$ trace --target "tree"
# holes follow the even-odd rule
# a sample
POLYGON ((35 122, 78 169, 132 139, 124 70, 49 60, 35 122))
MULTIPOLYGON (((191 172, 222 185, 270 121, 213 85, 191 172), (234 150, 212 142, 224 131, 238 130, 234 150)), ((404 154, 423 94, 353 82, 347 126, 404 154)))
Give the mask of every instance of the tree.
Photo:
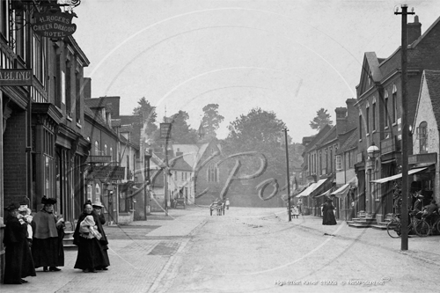
POLYGON ((329 119, 331 118, 330 114, 328 114, 326 109, 322 108, 321 109, 317 111, 317 115, 309 124, 312 129, 317 129, 319 132, 324 126, 328 125, 332 125, 333 121, 329 119))
POLYGON ((172 123, 171 132, 171 139, 176 142, 179 143, 195 144, 197 141, 197 130, 191 129, 187 122, 189 116, 187 112, 180 110, 179 112, 171 116, 172 123))
POLYGON ((219 104, 209 104, 202 108, 204 113, 199 130, 199 132, 203 132, 205 137, 216 137, 216 131, 219 127, 219 125, 224 119, 224 117, 218 113, 219 104))
POLYGON ((145 97, 142 97, 138 102, 139 106, 133 109, 133 115, 142 115, 142 119, 143 123, 146 119, 147 121, 147 134, 151 134, 150 135, 156 131, 158 127, 155 123, 157 118, 156 107, 152 106, 151 106, 150 102, 145 99, 145 97))
MULTIPOLYGON (((285 151, 282 147, 284 143, 284 132, 285 124, 277 118, 274 112, 269 112, 265 111, 260 108, 254 108, 246 115, 240 115, 235 121, 231 122, 228 128, 230 132, 224 143, 224 152, 229 155, 248 151, 256 151, 266 156, 268 163, 268 172, 275 175, 282 175, 285 170, 285 151)), ((249 169, 255 169, 255 164, 259 164, 253 157, 248 161, 243 163, 243 170, 249 165, 249 169)))

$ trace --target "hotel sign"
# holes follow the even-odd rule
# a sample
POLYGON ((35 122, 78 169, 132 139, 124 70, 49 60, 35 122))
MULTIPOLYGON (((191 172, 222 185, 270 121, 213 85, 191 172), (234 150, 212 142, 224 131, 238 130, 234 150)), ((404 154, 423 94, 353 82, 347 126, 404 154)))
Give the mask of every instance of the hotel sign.
POLYGON ((34 32, 39 35, 43 37, 52 38, 60 38, 69 36, 73 34, 76 30, 76 24, 71 23, 74 14, 58 12, 56 13, 35 13, 35 23, 32 27, 34 32))
POLYGON ((31 86, 32 84, 32 70, 14 69, 0 69, 0 86, 31 86))

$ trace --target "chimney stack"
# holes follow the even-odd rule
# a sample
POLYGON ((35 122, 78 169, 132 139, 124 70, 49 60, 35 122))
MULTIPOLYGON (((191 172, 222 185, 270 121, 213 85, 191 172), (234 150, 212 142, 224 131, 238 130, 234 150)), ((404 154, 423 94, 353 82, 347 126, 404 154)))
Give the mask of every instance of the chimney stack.
POLYGON ((414 22, 412 23, 408 23, 407 26, 407 36, 408 44, 411 44, 418 39, 421 35, 421 24, 417 15, 415 15, 414 18, 414 22))
POLYGON ((91 78, 85 77, 83 79, 83 91, 84 99, 90 99, 91 97, 91 78))
POLYGON ((346 118, 347 112, 347 108, 343 107, 339 107, 335 109, 336 115, 336 127, 337 135, 339 135, 345 133, 347 130, 347 116, 346 118))

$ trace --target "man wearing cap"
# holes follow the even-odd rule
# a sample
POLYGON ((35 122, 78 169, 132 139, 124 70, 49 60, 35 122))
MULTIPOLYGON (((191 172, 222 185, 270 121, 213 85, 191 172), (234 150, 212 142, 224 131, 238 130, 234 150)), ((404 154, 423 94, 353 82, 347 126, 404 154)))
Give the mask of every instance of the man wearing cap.
POLYGON ((64 253, 62 240, 64 236, 64 221, 63 217, 57 218, 54 212, 54 205, 57 201, 53 198, 47 198, 44 195, 42 199, 43 208, 34 216, 33 220, 35 223, 35 228, 32 249, 32 254, 34 259, 35 267, 43 267, 43 271, 51 271, 56 272, 61 270, 56 266, 64 266, 64 253))
POLYGON ((18 211, 19 205, 14 203, 13 203, 4 209, 8 212, 5 223, 6 225, 4 233, 5 257, 5 267, 4 284, 21 284, 28 282, 22 278, 29 276, 36 276, 34 265, 27 239, 27 224, 22 220, 18 220, 18 211))
POLYGON ((423 195, 421 194, 421 190, 419 190, 418 192, 417 190, 415 197, 416 195, 417 200, 414 202, 413 206, 412 215, 415 216, 419 219, 421 219, 423 212, 422 213, 423 203, 423 195))

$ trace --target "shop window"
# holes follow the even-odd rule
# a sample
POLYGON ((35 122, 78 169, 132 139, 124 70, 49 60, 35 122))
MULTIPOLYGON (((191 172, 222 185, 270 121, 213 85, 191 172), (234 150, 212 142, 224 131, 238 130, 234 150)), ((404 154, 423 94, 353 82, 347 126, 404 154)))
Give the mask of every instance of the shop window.
POLYGON ((51 132, 44 128, 43 135, 43 155, 44 173, 43 180, 44 184, 43 189, 44 194, 48 197, 55 197, 54 190, 55 169, 54 148, 55 143, 54 140, 54 136, 51 132))
POLYGON ((95 151, 94 149, 95 155, 99 155, 99 142, 97 141, 95 141, 95 151))

